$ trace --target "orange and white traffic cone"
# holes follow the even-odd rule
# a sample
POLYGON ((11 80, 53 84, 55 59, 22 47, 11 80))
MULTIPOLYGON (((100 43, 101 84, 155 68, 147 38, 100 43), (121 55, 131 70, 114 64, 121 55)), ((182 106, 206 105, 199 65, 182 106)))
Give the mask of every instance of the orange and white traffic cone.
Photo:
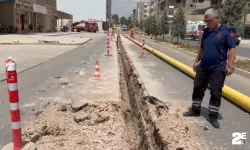
POLYGON ((95 71, 94 77, 90 78, 93 80, 102 80, 103 79, 100 75, 99 63, 98 60, 96 60, 95 71))

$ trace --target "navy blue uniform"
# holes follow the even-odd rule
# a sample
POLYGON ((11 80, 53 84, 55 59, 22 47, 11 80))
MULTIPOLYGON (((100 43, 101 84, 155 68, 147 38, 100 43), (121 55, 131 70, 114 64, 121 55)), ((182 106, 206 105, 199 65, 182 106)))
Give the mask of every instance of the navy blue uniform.
POLYGON ((195 77, 193 93, 192 97, 193 101, 192 108, 196 111, 200 111, 200 109, 205 90, 206 90, 208 83, 210 84, 211 96, 209 104, 209 108, 210 114, 217 117, 219 113, 219 109, 221 104, 221 95, 226 75, 226 71, 228 51, 232 48, 236 48, 235 39, 231 35, 231 29, 227 26, 222 24, 220 27, 213 31, 211 31, 207 28, 205 28, 202 36, 201 47, 202 51, 201 60, 196 72, 196 77, 195 77))

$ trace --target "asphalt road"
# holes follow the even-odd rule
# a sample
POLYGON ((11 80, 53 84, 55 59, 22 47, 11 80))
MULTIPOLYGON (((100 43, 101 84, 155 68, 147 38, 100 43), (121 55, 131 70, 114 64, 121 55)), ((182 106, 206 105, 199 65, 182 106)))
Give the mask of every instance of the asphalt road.
MULTIPOLYGON (((70 71, 74 70, 74 68, 78 68, 83 67, 83 61, 86 64, 92 63, 93 66, 96 60, 92 58, 100 57, 105 52, 100 50, 96 51, 97 48, 105 49, 106 45, 106 34, 89 34, 88 37, 92 37, 93 40, 79 47, 72 50, 66 52, 52 59, 51 59, 40 65, 24 72, 18 75, 19 82, 18 83, 19 92, 21 112, 21 120, 24 121, 34 117, 34 113, 31 106, 33 106, 44 98, 48 99, 57 95, 58 89, 53 85, 52 80, 57 76, 61 76, 65 75, 70 71)), ((5 82, 0 82, 0 118, 0 148, 11 141, 10 117, 9 110, 9 101, 8 94, 5 82)), ((79 34, 75 35, 70 35, 69 38, 76 36, 82 36, 79 34)))
MULTIPOLYGON (((237 53, 237 55, 243 57, 249 58, 250 60, 250 48, 238 46, 236 47, 237 53)), ((198 41, 190 40, 185 40, 186 45, 189 41, 189 44, 193 46, 197 46, 198 45, 198 41)), ((170 40, 171 40, 171 37, 168 36, 163 39, 165 39, 170 40)), ((161 36, 157 37, 157 39, 162 39, 164 38, 160 37, 161 36)), ((176 39, 172 40, 175 41, 176 43, 176 39)))
MULTIPOLYGON (((202 133, 200 135, 201 139, 209 143, 213 143, 212 147, 216 147, 219 149, 221 148, 231 150, 246 150, 250 149, 250 135, 246 135, 248 136, 247 144, 236 146, 232 146, 232 132, 247 132, 250 134, 250 121, 249 119, 250 115, 231 103, 224 99, 223 98, 220 112, 222 117, 219 121, 221 125, 221 129, 214 129, 210 126, 212 129, 209 131, 204 131, 202 127, 197 128, 197 132, 202 133)), ((145 73, 150 74, 150 78, 157 81, 163 88, 159 90, 164 91, 167 95, 154 95, 155 97, 159 96, 164 97, 160 99, 163 100, 169 98, 172 100, 181 100, 186 103, 187 101, 191 106, 191 99, 193 84, 193 79, 190 78, 166 63, 152 55, 146 55, 145 63, 144 67, 146 72, 145 73)), ((161 45, 156 43, 151 40, 146 40, 146 45, 158 50, 177 60, 190 66, 193 64, 194 58, 179 51, 171 50, 161 45)), ((249 96, 250 96, 249 90, 250 84, 250 80, 235 74, 225 80, 227 85, 249 96)), ((207 109, 210 96, 208 89, 204 98, 202 116, 198 118, 201 121, 206 121, 208 111, 207 109)), ((141 52, 141 48, 134 44, 130 47, 133 51, 138 53, 138 57, 141 52)), ((208 122, 207 125, 211 125, 208 122)), ((150 85, 153 86, 153 84, 150 85)))

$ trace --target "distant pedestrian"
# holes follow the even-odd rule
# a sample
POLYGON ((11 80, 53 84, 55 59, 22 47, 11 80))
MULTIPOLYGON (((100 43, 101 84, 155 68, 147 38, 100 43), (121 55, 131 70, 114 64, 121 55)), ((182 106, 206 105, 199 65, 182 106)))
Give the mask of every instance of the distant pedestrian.
POLYGON ((39 22, 37 22, 37 31, 40 32, 41 32, 41 24, 40 26, 39 22))
POLYGON ((218 11, 212 8, 206 11, 204 17, 206 23, 208 27, 204 29, 201 41, 201 46, 198 54, 195 60, 193 67, 194 72, 196 72, 196 76, 194 81, 194 85, 192 97, 192 108, 188 111, 183 114, 185 116, 199 116, 201 111, 201 106, 205 91, 209 82, 210 86, 210 92, 211 96, 209 104, 209 116, 211 124, 216 128, 220 128, 220 125, 218 121, 219 111, 221 104, 222 89, 225 81, 225 77, 231 75, 234 71, 234 61, 236 56, 236 52, 235 47, 236 47, 235 40, 231 36, 231 29, 227 26, 220 23, 219 19, 218 11))
POLYGON ((131 30, 130 35, 133 40, 134 38, 134 28, 131 28, 131 30))

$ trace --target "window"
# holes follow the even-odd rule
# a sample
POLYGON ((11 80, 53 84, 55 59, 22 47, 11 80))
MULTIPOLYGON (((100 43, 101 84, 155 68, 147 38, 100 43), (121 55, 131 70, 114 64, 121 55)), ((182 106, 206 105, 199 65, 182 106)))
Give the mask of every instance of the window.
POLYGON ((176 3, 181 3, 181 0, 176 0, 176 3))
POLYGON ((164 2, 160 4, 160 10, 163 11, 165 10, 165 2, 164 2))
POLYGON ((211 3, 213 5, 214 5, 218 4, 218 0, 212 0, 211 3))

